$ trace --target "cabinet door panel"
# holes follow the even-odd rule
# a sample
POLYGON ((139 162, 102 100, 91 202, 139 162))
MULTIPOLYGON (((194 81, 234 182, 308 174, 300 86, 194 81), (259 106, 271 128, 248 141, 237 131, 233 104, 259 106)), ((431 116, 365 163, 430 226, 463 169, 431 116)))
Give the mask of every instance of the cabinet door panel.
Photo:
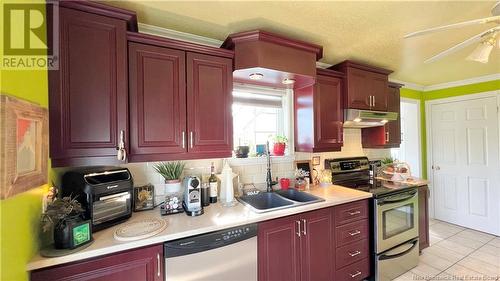
POLYGON ((135 43, 129 43, 129 50, 130 112, 130 159, 147 160, 168 160, 168 153, 181 153, 187 151, 185 138, 186 124, 185 64, 185 52, 176 50, 135 43))
POLYGON ((107 281, 137 280, 150 281, 164 281, 164 275, 163 245, 149 246, 151 247, 142 248, 83 261, 35 271, 31 273, 31 281, 44 281, 48 280, 55 281, 74 281, 78 280, 107 281))
POLYGON ((347 95, 346 105, 348 108, 361 109, 370 109, 370 96, 372 92, 369 81, 370 79, 370 73, 366 71, 353 68, 349 68, 347 71, 347 95))
POLYGON ((224 58, 217 57, 187 52, 187 105, 189 144, 188 149, 189 153, 198 153, 202 155, 205 153, 213 153, 221 157, 231 156, 232 144, 232 60, 224 58))
POLYGON ((259 281, 296 281, 300 280, 300 238, 296 233, 300 231, 296 222, 300 219, 297 217, 293 216, 269 221, 259 224, 258 237, 258 269, 259 281))
POLYGON ((301 260, 302 264, 302 280, 309 281, 332 280, 334 273, 334 253, 333 232, 334 227, 332 217, 332 212, 330 208, 307 213, 302 215, 303 219, 303 228, 301 260))
POLYGON ((387 75, 376 73, 370 73, 369 76, 370 78, 368 82, 370 86, 370 90, 368 93, 373 96, 373 104, 372 110, 381 111, 387 111, 388 107, 388 91, 387 93, 388 86, 387 75))
POLYGON ((127 123, 128 118, 127 105, 126 26, 124 21, 60 7, 60 70, 49 72, 50 106, 50 142, 52 163, 57 166, 61 159, 69 159, 75 157, 108 157, 115 158, 119 132, 123 130, 126 138, 128 132, 127 123))
POLYGON ((342 80, 338 78, 318 75, 315 87, 314 101, 315 113, 315 136, 316 140, 315 147, 316 150, 339 147, 342 145, 343 123, 343 110, 341 97, 342 89, 342 80))

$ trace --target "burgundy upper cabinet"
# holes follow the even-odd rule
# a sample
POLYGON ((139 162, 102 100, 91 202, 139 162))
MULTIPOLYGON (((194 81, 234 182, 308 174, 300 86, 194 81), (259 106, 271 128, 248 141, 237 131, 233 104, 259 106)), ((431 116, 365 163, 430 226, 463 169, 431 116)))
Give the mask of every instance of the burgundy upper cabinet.
POLYGON ((129 46, 130 124, 130 161, 164 160, 168 154, 177 153, 183 153, 187 151, 186 142, 186 99, 185 76, 185 52, 178 50, 131 42, 129 46))
POLYGON ((400 110, 400 90, 401 84, 393 83, 389 83, 389 87, 386 89, 388 101, 388 111, 398 113, 398 119, 394 121, 389 121, 385 126, 369 128, 362 128, 362 146, 365 148, 395 148, 400 146, 401 142, 401 133, 400 110))
POLYGON ((316 85, 299 89, 295 89, 294 96, 295 128, 296 151, 305 152, 315 152, 338 151, 341 149, 343 142, 343 104, 342 99, 343 75, 337 71, 317 69, 316 85))
POLYGON ((129 43, 130 131, 130 161, 153 161, 206 158, 228 157, 232 156, 232 60, 234 53, 231 51, 210 47, 149 35, 129 32, 127 36, 129 43))
POLYGON ((349 61, 345 61, 330 68, 343 72, 346 76, 345 81, 346 85, 344 89, 344 102, 345 108, 381 111, 387 111, 388 105, 387 89, 388 85, 388 75, 393 71, 349 61))
POLYGON ((147 281, 165 281, 164 268, 163 245, 148 246, 150 247, 141 248, 110 255, 59 266, 39 270, 31 272, 31 281, 44 281, 48 280, 55 281, 72 281, 81 280, 104 281, 138 280, 147 281))
POLYGON ((212 56, 189 52, 188 51, 186 60, 187 64, 187 96, 188 106, 187 110, 188 120, 188 141, 189 145, 188 150, 191 154, 196 154, 202 157, 231 157, 232 153, 232 65, 232 59, 212 56))
POLYGON ((121 16, 131 18, 130 14, 120 14, 121 10, 113 8, 112 16, 104 16, 108 11, 101 4, 71 3, 61 2, 59 12, 59 36, 60 64, 59 70, 49 70, 50 134, 50 155, 53 166, 61 166, 109 163, 118 162, 116 157, 121 133, 122 131, 126 150, 128 145, 126 139, 128 134, 127 87, 127 43, 126 39, 127 23, 121 16), (85 12, 88 7, 93 13, 85 12))

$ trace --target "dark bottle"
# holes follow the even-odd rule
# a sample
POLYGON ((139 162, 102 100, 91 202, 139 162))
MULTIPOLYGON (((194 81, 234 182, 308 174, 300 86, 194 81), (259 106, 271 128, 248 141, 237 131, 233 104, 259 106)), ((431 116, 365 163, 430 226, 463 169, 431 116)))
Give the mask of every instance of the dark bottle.
POLYGON ((215 203, 217 202, 218 188, 218 183, 217 178, 215 174, 215 169, 213 161, 211 164, 211 175, 209 178, 210 197, 210 203, 215 203))

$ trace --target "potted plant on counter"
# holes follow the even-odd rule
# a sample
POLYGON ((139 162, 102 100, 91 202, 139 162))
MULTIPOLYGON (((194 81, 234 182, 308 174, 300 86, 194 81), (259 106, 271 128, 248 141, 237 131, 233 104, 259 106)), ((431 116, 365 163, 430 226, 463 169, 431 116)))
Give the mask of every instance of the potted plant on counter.
POLYGON ((92 241, 90 220, 85 220, 83 214, 84 214, 84 210, 79 202, 75 198, 69 197, 64 197, 62 198, 56 198, 47 205, 46 211, 42 214, 41 223, 43 232, 47 232, 53 228, 54 247, 57 249, 72 249, 92 241))
POLYGON ((161 162, 155 165, 154 164, 154 169, 164 178, 165 182, 165 192, 179 192, 181 189, 181 176, 185 166, 185 163, 180 161, 175 161, 173 162, 161 162))
POLYGON ((283 156, 285 152, 286 144, 288 140, 285 136, 280 135, 276 135, 274 138, 273 151, 273 155, 278 156, 283 156))

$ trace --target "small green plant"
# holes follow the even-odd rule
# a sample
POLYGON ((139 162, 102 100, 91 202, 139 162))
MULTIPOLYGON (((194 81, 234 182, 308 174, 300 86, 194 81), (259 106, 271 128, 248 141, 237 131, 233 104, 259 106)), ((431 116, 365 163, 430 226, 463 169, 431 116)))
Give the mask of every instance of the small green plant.
POLYGON ((83 214, 84 210, 81 205, 76 199, 76 197, 70 197, 57 198, 48 205, 46 211, 42 215, 41 222, 42 228, 44 232, 49 231, 52 225, 55 229, 64 227, 68 218, 72 218, 83 214))
POLYGON ((280 135, 276 135, 273 139, 275 143, 287 143, 288 141, 287 137, 280 135))
POLYGON ((395 160, 391 157, 387 157, 383 159, 382 158, 381 163, 385 165, 394 163, 395 160))
POLYGON ((176 180, 180 180, 180 178, 185 166, 185 163, 180 161, 177 161, 173 162, 161 162, 155 165, 154 164, 154 169, 167 181, 176 180))

